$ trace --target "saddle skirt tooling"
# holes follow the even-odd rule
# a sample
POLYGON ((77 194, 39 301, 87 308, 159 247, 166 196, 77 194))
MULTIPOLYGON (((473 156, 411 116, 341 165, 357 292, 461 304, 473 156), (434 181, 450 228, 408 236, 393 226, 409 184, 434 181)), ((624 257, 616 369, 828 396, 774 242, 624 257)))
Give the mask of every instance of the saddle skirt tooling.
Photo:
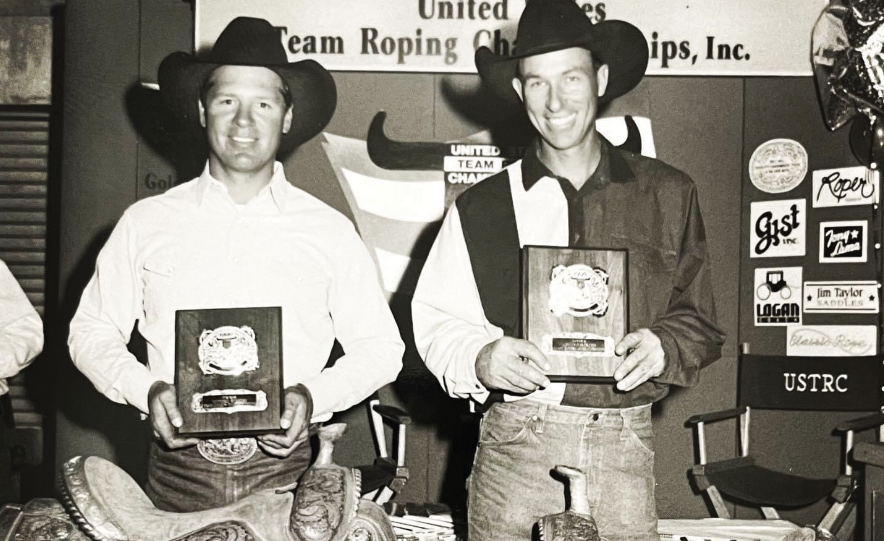
POLYGON ((358 470, 334 464, 332 458, 334 443, 344 432, 345 424, 333 424, 319 428, 320 449, 317 459, 304 475, 295 489, 264 490, 252 494, 235 503, 209 510, 184 513, 167 512, 157 509, 132 477, 111 462, 98 457, 75 457, 64 464, 59 480, 63 504, 81 530, 94 541, 213 541, 219 539, 227 541, 396 541, 392 526, 382 508, 373 502, 360 498, 360 478, 358 470))

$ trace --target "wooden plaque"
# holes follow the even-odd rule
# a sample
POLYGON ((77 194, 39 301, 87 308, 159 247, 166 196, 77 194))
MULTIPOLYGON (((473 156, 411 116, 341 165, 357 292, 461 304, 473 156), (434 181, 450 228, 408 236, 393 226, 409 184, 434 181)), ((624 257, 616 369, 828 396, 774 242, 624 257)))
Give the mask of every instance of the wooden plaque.
POLYGON ((177 433, 189 436, 223 436, 228 437, 252 434, 282 432, 279 423, 283 408, 281 307, 251 308, 183 310, 176 311, 176 357, 175 384, 179 408, 184 422, 177 433))
POLYGON ((628 331, 628 255, 626 250, 616 249, 572 248, 525 246, 522 252, 522 320, 524 337, 539 347, 546 355, 551 365, 548 375, 551 381, 595 383, 614 383, 613 373, 623 359, 614 354, 614 347, 628 331))

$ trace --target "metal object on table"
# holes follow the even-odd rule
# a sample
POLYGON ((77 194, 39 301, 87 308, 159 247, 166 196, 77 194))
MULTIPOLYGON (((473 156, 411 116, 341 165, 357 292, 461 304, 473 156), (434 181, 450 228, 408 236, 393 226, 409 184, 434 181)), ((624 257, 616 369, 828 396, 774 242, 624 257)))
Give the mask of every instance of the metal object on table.
POLYGON ((561 513, 548 515, 537 522, 541 541, 601 541, 596 524, 589 512, 589 504, 587 496, 587 483, 585 473, 579 469, 560 465, 555 467, 555 471, 568 479, 570 499, 570 507, 561 513))

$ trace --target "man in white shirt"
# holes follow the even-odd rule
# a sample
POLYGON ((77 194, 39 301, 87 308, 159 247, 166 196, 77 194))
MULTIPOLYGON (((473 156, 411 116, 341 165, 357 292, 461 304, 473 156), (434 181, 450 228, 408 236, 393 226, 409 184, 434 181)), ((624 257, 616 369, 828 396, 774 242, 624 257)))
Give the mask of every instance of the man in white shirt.
POLYGON ((207 56, 172 53, 160 65, 158 78, 163 99, 184 122, 205 132, 209 149, 208 163, 201 176, 127 208, 98 258, 96 271, 86 288, 71 326, 69 345, 73 361, 102 393, 114 401, 131 404, 149 416, 156 437, 150 453, 146 492, 160 509, 189 512, 231 503, 257 489, 286 486, 296 481, 309 464, 310 446, 305 443, 309 426, 359 402, 399 374, 404 346, 376 277, 375 266, 351 223, 337 211, 289 183, 277 158, 320 132, 333 115, 337 92, 331 75, 315 61, 289 62, 277 33, 266 20, 241 17, 228 24, 207 56), (280 424, 286 432, 250 438, 199 439, 178 437, 176 430, 182 423, 173 387, 176 309, 282 306, 285 407, 280 424), (125 347, 135 321, 148 346, 148 365, 140 365, 125 347), (335 338, 341 343, 345 353, 330 369, 325 367, 335 338))
POLYGON ((21 287, 4 262, 0 260, 0 397, 8 392, 7 378, 13 377, 32 362, 42 351, 44 340, 42 320, 29 301, 21 287))

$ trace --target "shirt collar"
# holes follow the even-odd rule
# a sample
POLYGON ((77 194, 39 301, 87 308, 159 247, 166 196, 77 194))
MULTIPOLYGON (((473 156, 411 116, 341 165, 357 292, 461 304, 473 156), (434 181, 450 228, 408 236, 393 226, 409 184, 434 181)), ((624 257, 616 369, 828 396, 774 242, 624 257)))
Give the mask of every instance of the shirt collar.
MULTIPOLYGON (((623 158, 620 152, 614 150, 612 145, 603 137, 599 135, 601 156, 597 168, 590 176, 586 183, 590 185, 603 186, 610 182, 620 183, 634 180, 635 176, 632 170, 623 158)), ((555 175, 538 157, 539 140, 535 139, 527 148, 521 162, 522 180, 526 192, 543 178, 548 177, 560 180, 567 180, 555 175)))
MULTIPOLYGON (((273 171, 271 179, 268 185, 263 188, 256 197, 259 197, 264 190, 269 190, 275 205, 281 214, 285 212, 288 193, 288 182, 285 176, 284 168, 280 162, 276 161, 273 166, 273 171)), ((220 184, 223 188, 223 184, 212 176, 209 170, 208 161, 196 183, 195 198, 197 205, 201 205, 205 198, 207 192, 213 184, 220 184)))

